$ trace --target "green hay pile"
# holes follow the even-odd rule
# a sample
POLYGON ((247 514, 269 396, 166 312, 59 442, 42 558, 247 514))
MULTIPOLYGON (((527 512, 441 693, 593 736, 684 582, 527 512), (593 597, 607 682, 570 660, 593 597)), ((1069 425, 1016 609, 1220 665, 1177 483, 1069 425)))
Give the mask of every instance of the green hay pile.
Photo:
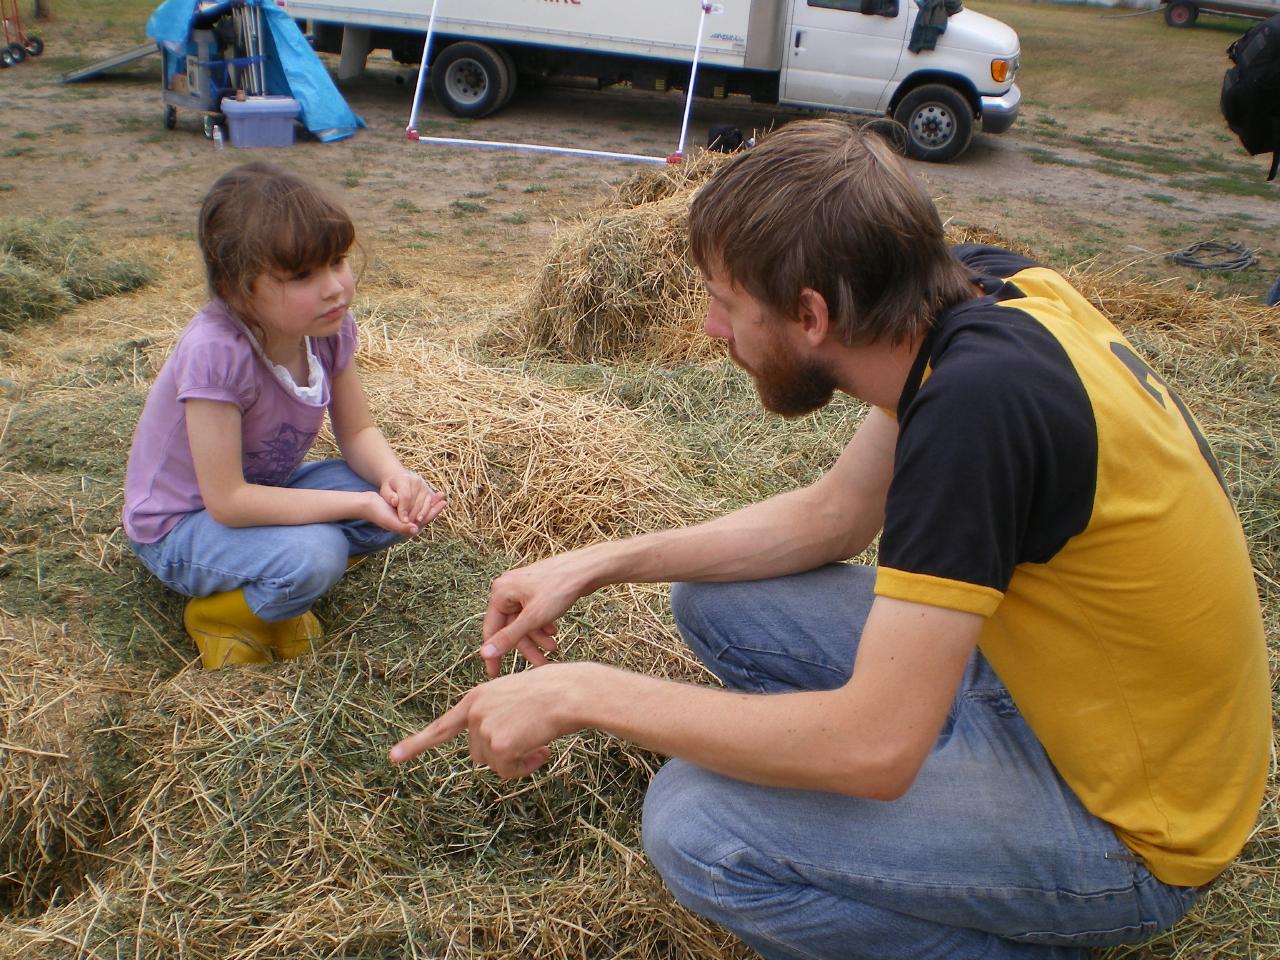
POLYGON ((80 302, 111 296, 144 286, 153 279, 153 272, 145 263, 103 256, 75 221, 60 219, 18 219, 0 221, 0 330, 7 330, 23 323, 51 320, 80 302))
POLYGON ((108 831, 120 772, 102 733, 125 700, 144 688, 136 673, 111 664, 102 650, 68 635, 66 628, 40 621, 0 617, 0 911, 20 916, 43 910, 52 899, 65 899, 81 886, 108 831))
MULTIPOLYGON (((577 736, 560 743, 552 763, 532 779, 506 784, 474 768, 460 742, 401 769, 386 763, 385 751, 395 739, 446 707, 476 681, 472 629, 438 624, 425 638, 380 615, 386 603, 365 610, 373 619, 332 638, 314 657, 261 669, 215 672, 189 670, 138 688, 128 710, 112 727, 132 748, 121 808, 89 882, 47 912, 0 924, 0 956, 272 957, 408 957, 455 958, 627 956, 648 959, 745 956, 728 938, 675 906, 644 862, 638 846, 639 801, 656 759, 604 737, 577 736)), ((628 624, 644 630, 648 651, 662 656, 671 636, 608 596, 590 601, 591 620, 634 647, 628 624)), ((688 677, 685 659, 671 650, 669 673, 688 677)), ((608 656, 586 640, 581 655, 608 656)))

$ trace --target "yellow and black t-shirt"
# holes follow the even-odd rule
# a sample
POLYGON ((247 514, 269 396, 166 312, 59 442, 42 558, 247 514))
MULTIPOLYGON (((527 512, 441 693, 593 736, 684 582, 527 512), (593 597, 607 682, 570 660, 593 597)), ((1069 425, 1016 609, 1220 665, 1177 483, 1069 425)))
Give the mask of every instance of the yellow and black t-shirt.
POLYGON ((1244 535, 1212 455, 1191 413, 1115 328, 1057 273, 996 247, 961 246, 954 252, 980 279, 986 294, 941 315, 919 355, 898 407, 899 437, 882 538, 876 593, 987 616, 979 644, 1067 783, 1165 883, 1190 886, 1207 883, 1240 851, 1255 821, 1265 785, 1270 739, 1270 693, 1260 608, 1244 535))

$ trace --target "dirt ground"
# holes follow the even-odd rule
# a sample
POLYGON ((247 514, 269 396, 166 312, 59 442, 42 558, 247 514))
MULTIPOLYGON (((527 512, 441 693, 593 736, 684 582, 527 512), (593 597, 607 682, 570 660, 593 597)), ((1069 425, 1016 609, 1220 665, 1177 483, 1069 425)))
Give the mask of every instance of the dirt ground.
MULTIPOLYGON (((141 237, 167 237, 190 250, 197 199, 220 171, 262 153, 319 177, 335 189, 352 211, 375 261, 416 273, 418 279, 447 276, 449 285, 503 287, 536 264, 556 221, 583 209, 636 167, 630 164, 577 157, 415 144, 404 139, 417 72, 376 53, 363 79, 343 85, 348 101, 369 126, 350 140, 329 144, 301 141, 289 150, 214 150, 195 112, 181 112, 176 130, 163 129, 158 58, 77 85, 58 84, 59 73, 75 61, 57 57, 57 23, 45 30, 53 53, 0 73, 0 206, 4 215, 70 215, 123 245, 141 237)), ((1164 266, 1161 255, 1196 240, 1233 239, 1260 251, 1262 265, 1230 289, 1259 296, 1280 269, 1274 235, 1280 195, 1218 193, 1189 189, 1174 177, 1122 164, 1102 165, 1081 142, 1146 149, 1157 140, 1172 157, 1216 157, 1252 173, 1241 149, 1220 130, 1179 128, 1175 117, 1115 117, 1081 108, 1049 110, 1031 97, 1013 131, 1001 136, 977 135, 968 153, 949 165, 914 164, 947 219, 1000 231, 1042 252, 1059 266, 1096 254, 1106 263, 1146 262, 1149 269, 1196 283, 1196 272, 1164 266)), ((459 121, 443 113, 427 95, 420 127, 438 135, 561 145, 666 156, 677 146, 683 105, 680 95, 554 87, 520 91, 503 113, 481 121, 459 121)), ((732 120, 745 131, 762 130, 803 114, 758 106, 736 99, 696 103, 690 125, 690 147, 703 144, 710 124, 732 120)), ((80 47, 81 59, 119 49, 80 47)), ((1252 161, 1260 185, 1266 164, 1252 161)))

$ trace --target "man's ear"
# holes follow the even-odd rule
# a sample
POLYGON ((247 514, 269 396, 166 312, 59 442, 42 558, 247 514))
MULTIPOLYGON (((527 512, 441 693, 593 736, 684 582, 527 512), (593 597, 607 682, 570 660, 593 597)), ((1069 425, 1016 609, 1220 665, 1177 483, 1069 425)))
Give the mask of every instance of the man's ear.
POLYGON ((798 317, 805 337, 812 346, 818 346, 826 340, 830 329, 830 319, 825 298, 817 291, 811 288, 803 288, 798 299, 798 317))

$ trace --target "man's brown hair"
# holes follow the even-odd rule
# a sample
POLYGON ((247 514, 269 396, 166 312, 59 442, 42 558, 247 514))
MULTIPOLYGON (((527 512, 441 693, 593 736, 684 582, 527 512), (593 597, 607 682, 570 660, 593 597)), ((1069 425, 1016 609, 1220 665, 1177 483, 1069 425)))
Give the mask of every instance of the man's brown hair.
POLYGON ((696 195, 690 211, 690 241, 693 260, 707 274, 725 269, 730 280, 782 317, 796 317, 801 290, 811 287, 825 298, 834 334, 846 345, 906 341, 926 333, 939 312, 974 295, 970 272, 949 253, 937 209, 886 141, 838 121, 802 121, 785 125, 718 171, 696 195))
POLYGON ((354 226, 346 211, 305 178, 269 162, 255 161, 234 168, 218 178, 204 199, 199 215, 198 239, 205 266, 210 293, 242 308, 249 300, 254 279, 267 272, 286 277, 327 264, 347 254, 355 240, 354 226))

